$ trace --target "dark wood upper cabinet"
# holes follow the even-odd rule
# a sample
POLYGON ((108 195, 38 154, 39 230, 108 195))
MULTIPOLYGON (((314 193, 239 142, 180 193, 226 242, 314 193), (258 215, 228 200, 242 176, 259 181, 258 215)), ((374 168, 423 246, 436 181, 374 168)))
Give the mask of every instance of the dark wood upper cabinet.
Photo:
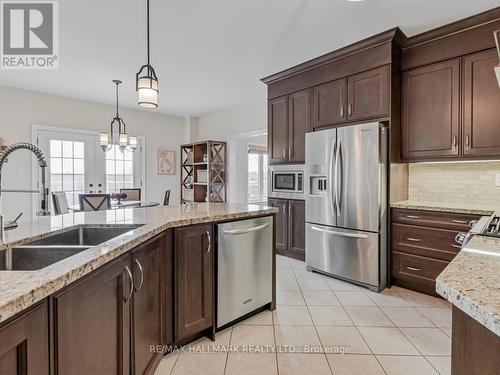
POLYGON ((453 59, 404 72, 402 78, 402 155, 404 160, 435 159, 460 156, 460 59, 453 59))
POLYGON ((288 247, 288 228, 287 209, 287 205, 288 201, 286 199, 270 198, 269 197, 268 202, 271 207, 277 207, 279 210, 275 217, 276 223, 275 222, 276 230, 276 251, 282 255, 286 254, 288 247))
POLYGON ((292 256, 293 257, 298 259, 305 260, 305 201, 297 200, 289 200, 288 205, 288 238, 289 250, 292 256))
POLYGON ((390 87, 391 67, 388 65, 357 74, 348 77, 348 121, 356 121, 373 118, 379 118, 389 116, 390 112, 390 87))
POLYGON ((269 163, 284 163, 288 162, 289 135, 288 120, 289 111, 288 110, 288 95, 277 98, 268 101, 268 123, 269 163))
POLYGON ((165 312, 165 288, 172 288, 172 283, 165 279, 172 271, 172 259, 169 263, 166 258, 172 255, 172 250, 167 255, 166 238, 164 234, 141 245, 133 251, 133 262, 132 262, 134 281, 133 310, 133 360, 134 374, 140 374, 153 373, 162 354, 150 351, 150 345, 163 345, 167 344, 166 338, 165 323, 169 324, 169 320, 164 318, 165 312), (164 268, 167 261, 167 267, 166 274, 164 268))
POLYGON ((312 101, 311 89, 307 89, 289 95, 289 102, 288 106, 289 110, 288 124, 289 132, 289 141, 288 139, 289 148, 288 161, 291 163, 305 163, 305 133, 312 131, 311 120, 311 99, 312 101))
POLYGON ((205 224, 180 228, 176 228, 175 233, 175 277, 176 287, 175 300, 176 321, 175 340, 180 341, 213 326, 213 309, 214 297, 213 293, 214 265, 213 257, 214 249, 212 224, 205 224))
POLYGON ((463 74, 464 80, 463 85, 464 89, 463 96, 464 109, 463 138, 463 153, 467 156, 500 156, 500 91, 493 67, 498 64, 498 55, 495 49, 482 52, 463 57, 463 74))
POLYGON ((32 308, 18 317, 8 323, 4 324, 0 327, 0 374, 5 375, 49 375, 49 355, 48 308, 45 302, 36 307, 32 308))
POLYGON ((131 264, 129 255, 124 255, 86 277, 55 294, 53 298, 55 319, 54 355, 56 360, 54 371, 54 375, 122 374, 130 374, 130 303, 132 302, 133 284, 130 278, 131 264))
POLYGON ((346 102, 347 98, 347 79, 343 78, 314 87, 313 96, 313 127, 316 128, 327 126, 342 124, 346 122, 347 116, 347 106, 346 102))

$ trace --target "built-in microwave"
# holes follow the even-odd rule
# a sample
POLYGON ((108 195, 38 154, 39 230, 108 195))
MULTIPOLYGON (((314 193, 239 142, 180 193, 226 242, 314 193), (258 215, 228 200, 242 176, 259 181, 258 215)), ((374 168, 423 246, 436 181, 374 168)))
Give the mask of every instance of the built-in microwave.
POLYGON ((295 199, 304 199, 304 165, 282 165, 278 166, 269 166, 270 182, 269 196, 274 198, 295 199))

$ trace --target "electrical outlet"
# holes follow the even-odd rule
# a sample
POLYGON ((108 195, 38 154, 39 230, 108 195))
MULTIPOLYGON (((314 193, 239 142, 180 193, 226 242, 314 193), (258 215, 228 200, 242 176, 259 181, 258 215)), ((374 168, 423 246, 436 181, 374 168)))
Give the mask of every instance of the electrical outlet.
POLYGON ((500 173, 497 173, 495 176, 495 186, 500 187, 500 173))

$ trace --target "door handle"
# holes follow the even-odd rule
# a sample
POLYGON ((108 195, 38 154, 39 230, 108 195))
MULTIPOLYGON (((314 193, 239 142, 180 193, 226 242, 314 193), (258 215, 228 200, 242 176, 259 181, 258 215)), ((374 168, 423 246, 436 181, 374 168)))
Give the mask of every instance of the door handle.
POLYGON ((421 218, 420 216, 412 215, 405 215, 406 218, 413 219, 421 219, 421 218))
POLYGON ((452 245, 450 246, 461 249, 462 247, 462 246, 454 244, 450 244, 452 245))
POLYGON ((142 288, 144 280, 144 275, 143 268, 141 264, 138 260, 138 259, 133 260, 138 267, 140 272, 140 279, 139 286, 136 288, 134 287, 136 294, 142 288))
POLYGON ((124 301, 127 303, 130 299, 131 298, 134 291, 134 286, 133 277, 130 269, 127 265, 125 268, 125 270, 129 279, 130 285, 130 287, 129 292, 127 297, 124 297, 124 301))
POLYGON ((328 176, 327 191, 329 188, 329 200, 332 217, 333 216, 335 215, 335 210, 333 200, 334 202, 334 185, 336 189, 336 184, 333 183, 334 178, 333 176, 334 172, 333 167, 336 148, 336 141, 334 138, 332 141, 330 158, 328 170, 328 176))
POLYGON ((421 272, 420 271, 422 270, 419 268, 409 266, 405 266, 405 268, 411 271, 421 272))
POLYGON ((364 234, 351 233, 347 233, 335 231, 332 231, 321 228, 315 226, 311 226, 311 229, 316 231, 338 236, 345 237, 353 238, 366 239, 368 238, 368 235, 364 234))
POLYGON ((406 237, 404 238, 408 241, 415 242, 421 242, 422 240, 420 238, 406 237))
POLYGON ((469 135, 467 135, 465 139, 465 144, 467 152, 468 151, 470 147, 469 135))
POLYGON ((292 147, 289 147, 288 150, 288 160, 291 160, 292 156, 292 147))
POLYGON ((206 231, 206 233, 208 240, 208 248, 206 252, 206 254, 209 254, 211 250, 211 239, 210 232, 208 231, 206 231))
POLYGON ((268 227, 270 225, 267 223, 264 224, 252 227, 239 229, 232 229, 226 230, 222 233, 229 235, 237 235, 249 233, 258 231, 268 227))
POLYGON ((345 108, 344 110, 344 105, 342 105, 340 110, 340 114, 341 118, 344 118, 345 112, 344 114, 345 108))
POLYGON ((452 143, 454 151, 455 150, 457 149, 457 136, 453 136, 452 143))
POLYGON ((339 185, 339 167, 341 147, 341 143, 339 140, 338 144, 335 161, 335 199, 337 211, 337 216, 340 216, 341 212, 339 193, 339 191, 341 188, 342 183, 341 181, 339 185))
POLYGON ((351 116, 352 116, 352 103, 350 103, 348 107, 348 115, 351 116))
POLYGON ((452 223, 463 224, 467 224, 469 223, 465 220, 457 220, 453 219, 452 221, 451 219, 452 223))
POLYGON ((285 146, 283 146, 283 159, 287 159, 286 154, 287 156, 287 147, 285 146))

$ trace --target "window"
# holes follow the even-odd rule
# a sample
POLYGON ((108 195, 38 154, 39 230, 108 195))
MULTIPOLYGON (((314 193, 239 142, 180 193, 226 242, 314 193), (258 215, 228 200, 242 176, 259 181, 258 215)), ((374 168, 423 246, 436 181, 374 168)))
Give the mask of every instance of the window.
POLYGON ((267 162, 268 159, 265 146, 249 145, 248 149, 248 202, 263 202, 267 201, 267 179, 268 175, 267 162))
POLYGON ((134 188, 134 171, 133 152, 125 150, 124 152, 120 152, 118 145, 113 145, 111 149, 106 152, 106 189, 107 193, 117 192, 122 188, 134 188))
POLYGON ((66 192, 67 199, 70 206, 74 205, 78 203, 78 194, 84 193, 85 187, 85 163, 84 150, 85 146, 84 142, 72 141, 66 141, 54 139, 50 139, 50 190, 54 192, 62 191, 66 192))

